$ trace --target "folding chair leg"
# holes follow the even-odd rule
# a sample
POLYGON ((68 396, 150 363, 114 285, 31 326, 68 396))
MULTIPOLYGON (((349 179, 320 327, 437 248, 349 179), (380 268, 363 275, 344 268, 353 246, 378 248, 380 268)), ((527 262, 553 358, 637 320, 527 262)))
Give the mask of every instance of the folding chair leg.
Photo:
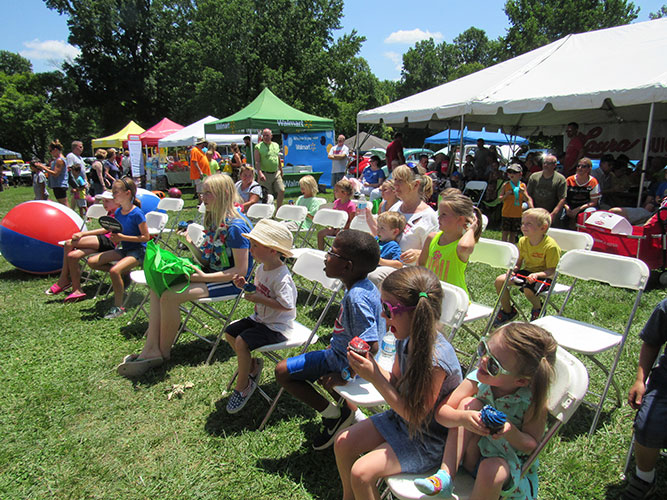
POLYGON ((622 342, 617 351, 615 359, 610 369, 608 369, 598 360, 591 356, 587 356, 608 375, 604 390, 600 397, 600 401, 597 408, 589 433, 589 438, 592 437, 598 422, 603 406, 605 400, 610 387, 613 384, 616 394, 618 406, 621 406, 621 392, 613 376, 614 372, 623 349, 623 344, 622 342))
POLYGON ((210 364, 217 348, 224 333, 231 320, 236 309, 240 301, 242 294, 239 294, 235 300, 230 311, 227 316, 226 320, 217 337, 214 343, 206 361, 207 364, 210 364))

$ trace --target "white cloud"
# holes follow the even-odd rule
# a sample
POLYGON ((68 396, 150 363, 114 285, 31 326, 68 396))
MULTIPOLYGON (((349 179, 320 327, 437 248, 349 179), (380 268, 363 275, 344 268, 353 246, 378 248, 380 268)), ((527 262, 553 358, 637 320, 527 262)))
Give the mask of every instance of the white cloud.
POLYGON ((395 69, 399 71, 403 70, 402 69, 402 55, 396 52, 390 51, 388 51, 383 53, 384 56, 390 60, 395 64, 395 69))
POLYGON ((79 49, 61 40, 52 40, 40 41, 38 38, 31 41, 23 42, 23 44, 27 49, 20 51, 20 55, 34 61, 46 61, 58 68, 63 60, 72 60, 80 54, 79 49))
POLYGON ((443 36, 441 32, 437 32, 433 33, 429 31, 424 31, 418 28, 409 31, 405 30, 401 30, 391 33, 384 41, 384 43, 391 44, 413 44, 419 41, 425 40, 432 38, 437 42, 442 40, 443 36))

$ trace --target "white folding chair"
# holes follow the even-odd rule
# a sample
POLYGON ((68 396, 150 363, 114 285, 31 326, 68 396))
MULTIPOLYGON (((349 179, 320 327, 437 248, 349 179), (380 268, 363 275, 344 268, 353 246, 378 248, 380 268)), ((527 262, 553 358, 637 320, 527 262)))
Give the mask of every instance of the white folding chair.
MULTIPOLYGON (((621 405, 621 392, 614 378, 614 373, 622 352, 629 331, 649 276, 649 270, 646 264, 640 260, 634 258, 582 250, 571 250, 561 258, 554 277, 554 283, 562 275, 569 276, 577 280, 595 281, 608 284, 613 287, 629 289, 637 292, 632 310, 629 315, 622 334, 605 328, 566 317, 562 314, 572 295, 572 290, 567 294, 557 315, 541 317, 532 322, 551 332, 558 344, 569 350, 583 354, 593 361, 607 376, 605 387, 603 391, 589 432, 589 437, 594 432, 609 388, 612 384, 616 392, 617 402, 621 405), (612 349, 616 349, 615 358, 609 368, 595 356, 612 349)), ((544 303, 541 314, 544 315, 546 308, 544 303)), ((552 294, 550 289, 546 302, 552 294)))
MULTIPOLYGON (((288 341, 261 347, 256 350, 276 363, 281 360, 274 352, 294 347, 301 347, 301 353, 305 352, 309 346, 318 341, 317 332, 342 286, 339 280, 327 277, 324 271, 324 258, 321 252, 304 252, 296 261, 292 269, 293 275, 317 283, 325 289, 331 292, 329 299, 312 330, 295 321, 293 330, 289 332, 288 341)), ((271 404, 258 429, 263 429, 274 410, 284 390, 282 387, 273 399, 258 387, 261 394, 271 404)))
POLYGON ((367 222, 364 217, 355 216, 352 220, 350 224, 349 229, 357 230, 371 234, 371 230, 367 222))
POLYGON ((267 219, 272 217, 275 211, 275 205, 267 203, 255 203, 249 207, 245 215, 254 222, 260 219, 267 219))
MULTIPOLYGON (((556 355, 555 377, 550 386, 547 406, 553 422, 549 427, 535 449, 522 465, 522 476, 528 471, 549 441, 556 433, 572 416, 582 401, 587 391, 588 385, 588 374, 584 365, 575 357, 559 346, 556 355)), ((425 500, 433 497, 428 496, 418 491, 414 485, 413 481, 418 478, 422 478, 436 472, 434 470, 420 474, 399 474, 385 478, 386 483, 394 498, 405 500, 425 500)), ((470 498, 474 484, 474 479, 460 468, 454 480, 454 499, 463 500, 470 498)))
POLYGON ((155 211, 151 211, 146 214, 146 222, 148 227, 149 235, 153 238, 159 238, 167 224, 169 217, 166 213, 163 213, 155 211))
POLYGON ((303 253, 311 249, 308 245, 309 239, 317 226, 322 226, 341 229, 346 225, 348 218, 347 212, 339 210, 329 209, 319 209, 314 215, 311 226, 308 230, 303 238, 304 246, 293 248, 292 253, 294 258, 298 258, 303 253))
POLYGON ((488 183, 485 181, 468 181, 465 186, 462 193, 472 199, 474 206, 478 206, 484 198, 484 195, 487 188, 488 183))
POLYGON ((482 232, 485 231, 488 225, 489 221, 488 217, 484 214, 482 214, 482 232))
POLYGON ((162 210, 166 212, 175 212, 170 216, 171 222, 168 227, 164 227, 161 233, 161 240, 164 245, 171 250, 176 250, 169 243, 172 233, 176 232, 177 225, 180 220, 180 212, 182 212, 184 205, 184 200, 181 198, 174 198, 168 197, 160 200, 157 207, 157 211, 162 210), (166 238, 163 237, 166 233, 166 238))
MULTIPOLYGON (((510 273, 514 268, 518 259, 519 255, 517 247, 511 243, 498 241, 485 238, 480 238, 474 248, 468 262, 469 264, 484 264, 494 268, 502 269, 506 276, 501 293, 507 288, 510 278, 510 273)), ((485 335, 490 330, 500 305, 500 295, 496 295, 496 300, 492 307, 473 300, 470 304, 464 320, 463 328, 477 337, 485 335), (480 335, 475 334, 466 324, 486 318, 486 325, 480 335)), ((452 334, 449 341, 453 341, 454 337, 452 334)), ((470 268, 466 271, 470 274, 470 268)))
MULTIPOLYGON (((445 282, 441 282, 441 286, 443 290, 443 297, 440 321, 441 325, 448 328, 450 330, 448 338, 452 338, 458 329, 463 323, 469 303, 469 299, 467 293, 459 287, 445 282)), ((359 377, 357 377, 345 385, 339 386, 335 386, 333 389, 345 399, 358 406, 376 409, 378 409, 384 404, 384 400, 373 384, 359 377)))
MULTIPOLYGON (((97 203, 88 207, 81 226, 78 230, 83 231, 86 225, 86 222, 94 219, 96 220, 103 216, 107 216, 107 212, 103 205, 97 203)), ((68 240, 62 240, 57 243, 63 247, 68 240)))
POLYGON ((276 220, 285 221, 293 221, 297 226, 294 236, 294 244, 299 244, 302 225, 308 214, 308 210, 305 206, 289 205, 281 205, 274 217, 276 220))

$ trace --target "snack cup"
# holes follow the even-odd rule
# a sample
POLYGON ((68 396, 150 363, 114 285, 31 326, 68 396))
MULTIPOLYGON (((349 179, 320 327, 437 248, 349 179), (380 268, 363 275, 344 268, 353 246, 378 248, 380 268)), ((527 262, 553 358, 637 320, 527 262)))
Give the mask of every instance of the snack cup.
POLYGON ((357 336, 357 337, 352 338, 348 345, 349 349, 358 354, 364 357, 370 350, 370 345, 357 336))

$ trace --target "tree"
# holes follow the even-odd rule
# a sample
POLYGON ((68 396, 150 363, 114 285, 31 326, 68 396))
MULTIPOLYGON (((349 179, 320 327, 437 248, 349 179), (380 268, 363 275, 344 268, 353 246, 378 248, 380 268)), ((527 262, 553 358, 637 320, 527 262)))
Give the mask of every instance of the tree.
POLYGON ((30 61, 18 54, 4 50, 0 50, 0 72, 3 72, 9 75, 20 73, 32 73, 32 65, 30 61))
POLYGON ((583 32, 627 24, 636 19, 639 9, 631 2, 624 0, 508 0, 505 5, 505 12, 509 19, 510 27, 504 40, 505 44, 506 58, 513 57, 552 42, 569 34, 583 32))
POLYGON ((664 4, 658 11, 649 14, 649 18, 652 20, 658 19, 663 17, 667 17, 667 4, 664 4))
POLYGON ((403 67, 401 71, 401 83, 399 87, 399 96, 404 97, 410 95, 429 89, 446 82, 448 73, 445 63, 444 53, 446 44, 436 45, 433 39, 429 39, 417 42, 414 47, 411 48, 403 54, 403 67))

